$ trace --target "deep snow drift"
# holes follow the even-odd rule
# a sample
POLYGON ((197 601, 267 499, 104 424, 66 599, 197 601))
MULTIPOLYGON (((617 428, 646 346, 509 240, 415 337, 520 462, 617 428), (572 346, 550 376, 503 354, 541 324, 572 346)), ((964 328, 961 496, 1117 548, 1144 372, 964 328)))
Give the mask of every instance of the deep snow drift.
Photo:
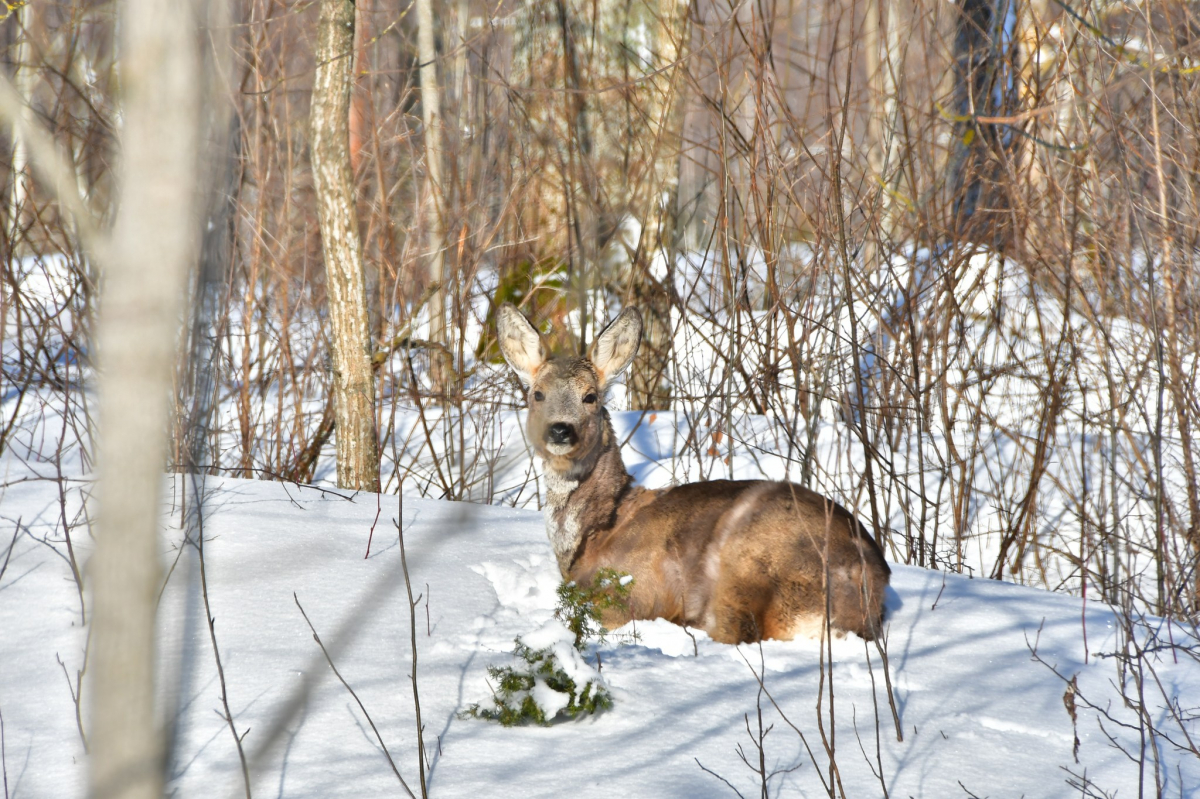
MULTIPOLYGON (((739 759, 738 747, 756 767, 760 706, 771 795, 823 795, 831 777, 825 731, 846 796, 984 796, 1078 796, 1084 774, 1094 795, 1154 791, 1155 752, 1141 743, 1137 714, 1125 706, 1116 689, 1117 620, 1106 607, 1036 590, 896 566, 888 603, 891 677, 904 740, 897 743, 878 656, 855 637, 832 641, 833 665, 822 688, 821 644, 807 640, 730 648, 664 622, 637 623, 638 643, 610 641, 592 652, 616 701, 613 710, 590 719, 542 728, 509 728, 457 716, 466 706, 489 699, 485 667, 509 662, 514 637, 538 631, 552 616, 558 577, 540 514, 534 511, 405 499, 403 525, 416 606, 419 686, 433 796, 708 796, 761 795, 760 778, 739 759), (1064 681, 1048 668, 1077 681, 1078 763, 1064 681), (1141 766, 1110 743, 1109 734, 1136 758, 1146 752, 1141 766), (785 720, 755 680, 758 671, 785 720), (1085 707, 1084 699, 1107 710, 1108 719, 1085 707)), ((204 520, 208 588, 234 720, 245 744, 255 796, 317 797, 390 795, 403 792, 356 701, 332 675, 293 598, 293 592, 371 717, 408 785, 418 786, 407 603, 395 530, 397 497, 339 493, 287 484, 209 478, 204 520)), ((11 483, 0 496, 0 639, 0 699, 9 797, 82 795, 87 767, 69 686, 83 662, 86 633, 61 531, 59 493, 53 481, 11 483)), ((169 784, 179 797, 243 794, 234 737, 221 717, 221 689, 199 598, 194 548, 179 549, 182 477, 168 480, 162 560, 170 573, 160 608, 164 706, 177 707, 180 719, 169 784)), ((1145 677, 1146 703, 1155 724, 1168 717, 1164 693, 1187 715, 1200 705, 1200 663, 1164 650, 1145 677)), ((1158 739, 1158 772, 1170 795, 1188 795, 1200 782, 1200 759, 1158 739)), ((91 541, 76 531, 75 555, 86 561, 91 541)), ((1186 643, 1186 634, 1175 628, 1159 636, 1186 643)))

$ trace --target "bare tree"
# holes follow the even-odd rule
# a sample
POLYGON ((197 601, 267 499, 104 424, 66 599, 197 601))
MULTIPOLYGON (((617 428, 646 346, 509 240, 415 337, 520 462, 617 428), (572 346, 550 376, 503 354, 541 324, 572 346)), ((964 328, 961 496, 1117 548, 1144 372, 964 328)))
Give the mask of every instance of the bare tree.
POLYGON ((122 193, 110 250, 101 263, 105 275, 99 326, 100 384, 96 550, 88 566, 93 592, 91 684, 91 794, 106 797, 151 797, 161 795, 163 751, 155 716, 155 601, 160 581, 158 557, 159 502, 167 440, 170 390, 186 276, 195 261, 198 238, 194 206, 196 193, 199 65, 195 11, 192 3, 175 0, 126 0, 121 17, 123 86, 122 193))
POLYGON ((354 39, 355 7, 352 0, 322 0, 315 57, 316 65, 311 107, 311 156, 326 271, 330 342, 332 351, 337 437, 337 480, 339 487, 379 491, 379 461, 374 409, 374 377, 370 362, 370 343, 364 273, 349 148, 350 101, 354 39))
MULTIPOLYGON (((436 61, 431 0, 417 0, 419 77, 429 199, 432 212, 429 216, 429 281, 436 289, 430 300, 431 317, 430 338, 433 343, 444 344, 446 339, 446 304, 444 250, 445 198, 442 170, 443 147, 441 133, 442 119, 440 99, 437 81, 436 61)), ((431 369, 435 392, 440 395, 446 391, 448 377, 445 359, 440 352, 431 352, 431 369)))

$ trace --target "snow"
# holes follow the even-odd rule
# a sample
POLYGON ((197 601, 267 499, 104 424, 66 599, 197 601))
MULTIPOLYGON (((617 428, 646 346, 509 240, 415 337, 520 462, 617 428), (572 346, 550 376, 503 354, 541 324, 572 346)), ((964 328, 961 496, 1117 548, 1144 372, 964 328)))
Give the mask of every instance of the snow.
MULTIPOLYGON (((929 286, 929 255, 912 254, 858 293, 873 300, 843 301, 841 284, 814 282, 803 295, 805 365, 832 388, 808 408, 800 373, 782 376, 776 409, 759 416, 743 403, 723 413, 713 397, 739 396, 741 382, 719 355, 735 347, 730 324, 701 301, 719 295, 708 256, 693 254, 674 266, 674 281, 690 302, 686 316, 674 310, 676 407, 656 413, 626 412, 622 385, 608 397, 628 469, 647 487, 706 478, 800 478, 869 519, 862 446, 853 430, 855 382, 876 391, 875 374, 897 345, 874 325, 916 302, 918 326, 951 319, 956 332, 931 363, 944 373, 945 409, 901 430, 885 454, 893 467, 876 496, 893 559, 918 538, 937 566, 987 574, 1026 490, 1048 386, 1061 377, 1063 410, 1031 521, 1042 555, 1005 578, 1084 595, 1088 599, 895 565, 888 602, 890 675, 904 741, 896 741, 878 652, 854 638, 730 647, 662 621, 637 622, 580 655, 553 613, 560 576, 538 511, 540 483, 522 429, 519 399, 499 364, 477 363, 482 403, 456 410, 414 409, 402 392, 384 396, 387 487, 404 490, 404 532, 416 614, 419 683, 433 795, 713 796, 761 795, 755 745, 761 721, 770 795, 827 795, 831 754, 846 796, 1004 796, 1153 795, 1200 796, 1200 648, 1194 632, 1151 617, 1125 618, 1096 602, 1097 583, 1081 584, 1076 553, 1096 545, 1082 532, 1111 506, 1122 579, 1153 588, 1156 526, 1150 457, 1161 445, 1166 502, 1180 495, 1182 443, 1167 423, 1161 441, 1152 421, 1160 383, 1143 367, 1156 338, 1150 325, 1118 317, 1098 326, 1080 304, 1068 309, 1011 263, 984 254, 966 261, 945 304, 929 286), (599 673, 616 706, 598 717, 542 728, 508 729, 457 715, 472 704, 490 705, 487 667, 512 664, 515 639, 549 649, 579 685, 599 673), (462 496, 521 509, 417 499, 413 494, 462 496), (850 313, 858 319, 860 355, 848 347, 850 313), (1143 739, 1146 721, 1170 736, 1143 739)), ((394 526, 398 498, 332 491, 333 446, 327 446, 312 486, 209 478, 204 520, 210 598, 236 729, 243 734, 256 796, 314 797, 395 793, 400 788, 358 703, 333 675, 298 607, 302 605, 344 677, 363 703, 410 787, 418 785, 409 614, 394 526)), ((87 607, 71 568, 91 554, 87 353, 61 346, 86 306, 83 281, 67 258, 22 260, 15 276, 25 315, 6 316, 0 356, 21 365, 40 328, 51 330, 34 364, 55 379, 0 388, 0 411, 15 424, 0 460, 0 737, 6 797, 83 794, 87 759, 77 712, 73 695, 85 663, 87 607)), ((160 607, 162 708, 176 731, 168 788, 178 796, 242 794, 234 737, 221 717, 221 691, 200 599, 194 549, 180 547, 181 477, 166 481, 162 553, 166 583, 160 607)), ((320 418, 320 391, 306 385, 294 397, 264 377, 274 360, 245 360, 273 336, 263 321, 234 311, 220 349, 246 385, 270 384, 252 403, 254 464, 269 467, 279 427, 320 418)), ((747 365, 772 360, 750 334, 778 323, 756 310, 735 319, 747 365)), ((221 404, 219 454, 236 461, 240 413, 235 390, 221 404)), ((482 273, 468 338, 481 335, 492 275, 482 273)), ((293 318, 293 343, 319 339, 319 319, 293 318)), ((749 253, 750 294, 766 280, 763 254, 749 253)), ((566 700, 541 683, 533 690, 548 712, 566 700)), ((1187 542, 1172 534, 1169 562, 1188 565, 1187 542)), ((806 262, 813 255, 799 248, 783 261, 806 262)))
MULTIPOLYGON (((685 797, 734 795, 715 773, 746 795, 761 795, 758 778, 738 757, 738 746, 757 765, 758 712, 770 730, 763 743, 771 795, 820 795, 829 776, 828 739, 846 796, 881 796, 880 778, 891 796, 1077 796, 1070 773, 1111 794, 1138 795, 1139 764, 1111 745, 1108 734, 1136 756, 1140 749, 1137 714, 1126 706, 1116 688, 1140 676, 1133 668, 1120 675, 1111 653, 1123 647, 1119 616, 1095 602, 1012 585, 895 565, 888 600, 888 654, 903 742, 896 741, 878 654, 856 637, 728 646, 662 621, 637 623, 587 655, 587 670, 598 665, 616 706, 600 716, 549 727, 506 728, 457 715, 474 702, 490 702, 486 666, 510 663, 514 638, 573 652, 570 636, 552 619, 558 575, 539 512, 406 497, 359 495, 281 483, 208 478, 204 523, 209 594, 235 724, 247 750, 255 796, 317 797, 395 795, 400 787, 356 702, 332 674, 296 604, 302 605, 342 675, 362 701, 409 786, 418 785, 408 606, 393 518, 401 517, 416 612, 419 687, 432 795, 609 796, 685 797), (1066 681, 1077 677, 1078 764, 1072 754, 1075 732, 1064 702, 1066 681)), ((0 496, 0 605, 0 706, 4 727, 4 761, 9 797, 72 796, 84 793, 86 763, 68 683, 82 665, 87 632, 61 533, 58 487, 53 481, 30 480, 7 485, 0 496)), ((160 608, 163 707, 177 707, 179 725, 168 787, 178 796, 239 795, 241 776, 232 734, 220 716, 221 690, 198 595, 193 548, 179 550, 181 478, 167 479, 162 559, 171 570, 160 608)), ((1144 660, 1154 671, 1140 673, 1148 713, 1167 728, 1173 703, 1194 740, 1198 724, 1185 718, 1200 704, 1200 662, 1164 647, 1144 660)), ((1170 796, 1185 795, 1200 783, 1200 759, 1158 738, 1159 773, 1170 796)), ((1148 618, 1135 639, 1142 643, 1196 645, 1187 631, 1148 618)), ((73 548, 86 561, 92 542, 76 527, 73 548)), ((1147 751, 1142 781, 1154 793, 1154 753, 1147 751)))

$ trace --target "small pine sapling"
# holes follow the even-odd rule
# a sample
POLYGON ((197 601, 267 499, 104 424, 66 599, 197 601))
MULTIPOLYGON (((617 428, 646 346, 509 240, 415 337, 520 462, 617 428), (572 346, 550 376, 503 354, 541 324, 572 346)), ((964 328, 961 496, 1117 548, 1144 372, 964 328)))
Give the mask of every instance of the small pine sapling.
POLYGON ((581 674, 580 661, 568 655, 566 665, 560 659, 561 651, 554 646, 534 650, 521 639, 516 638, 514 653, 519 662, 517 666, 492 666, 488 668, 489 675, 494 682, 493 697, 494 708, 483 708, 477 703, 469 707, 461 716, 496 721, 507 727, 532 724, 548 726, 554 721, 573 719, 613 708, 613 702, 610 694, 600 681, 598 673, 581 674))
POLYGON ((627 611, 633 577, 610 568, 599 569, 590 586, 582 586, 573 581, 562 582, 557 590, 559 601, 554 614, 575 635, 575 648, 581 652, 592 638, 603 644, 609 631, 601 623, 606 610, 627 611))
POLYGON ((572 581, 561 584, 558 589, 559 602, 555 612, 556 619, 534 633, 515 639, 515 665, 487 667, 493 684, 493 708, 485 708, 476 703, 467 708, 459 717, 496 721, 507 727, 531 724, 547 726, 558 720, 573 719, 613 708, 613 701, 598 671, 583 659, 582 653, 590 640, 604 641, 607 631, 600 620, 607 609, 627 609, 632 578, 609 568, 598 573, 590 586, 582 587, 572 581))

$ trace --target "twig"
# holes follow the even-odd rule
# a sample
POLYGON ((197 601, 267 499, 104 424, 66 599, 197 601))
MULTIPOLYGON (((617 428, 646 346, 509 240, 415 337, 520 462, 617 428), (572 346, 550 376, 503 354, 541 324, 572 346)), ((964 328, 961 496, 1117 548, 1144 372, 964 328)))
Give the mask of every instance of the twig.
MULTIPOLYGON (((737 745, 737 754, 744 764, 758 776, 760 784, 761 799, 770 799, 769 784, 769 778, 780 772, 768 772, 766 768, 765 751, 765 738, 774 728, 773 724, 764 729, 762 709, 763 684, 760 680, 756 696, 757 736, 751 729, 749 722, 748 714, 744 714, 745 729, 757 751, 757 764, 752 764, 747 757, 741 745, 737 745)), ((757 642, 760 661, 759 673, 765 674, 765 661, 761 641, 757 642)), ((785 771, 793 771, 797 766, 785 771)))
POLYGON ((0 568, 0 578, 1 580, 8 566, 16 541, 20 534, 21 530, 21 522, 23 517, 18 517, 12 540, 6 552, 3 565, 0 568))
POLYGON ((980 797, 976 794, 965 787, 961 780, 958 780, 957 783, 963 790, 967 795, 969 799, 988 799, 985 797, 980 797))
MULTIPOLYGON (((319 665, 321 659, 315 653, 302 671, 303 676, 299 684, 271 719, 266 729, 258 737, 249 759, 251 767, 262 764, 276 742, 286 734, 288 726, 305 708, 309 697, 320 678, 319 665)), ((362 607, 376 607, 394 590, 399 574, 399 567, 390 567, 378 576, 371 587, 359 598, 358 604, 362 607)), ((355 637, 362 628, 362 616, 352 614, 334 631, 328 649, 334 652, 342 651, 355 637)))
POLYGON ((420 783, 422 799, 427 799, 426 770, 426 762, 419 697, 417 669, 418 661, 415 625, 415 602, 412 595, 410 578, 406 560, 406 553, 403 535, 403 482, 401 482, 398 498, 398 517, 396 521, 402 568, 404 576, 410 614, 410 627, 412 662, 411 677, 417 734, 420 783))
POLYGON ((885 684, 889 703, 895 727, 897 742, 903 742, 903 735, 900 721, 894 698, 894 693, 890 678, 890 668, 886 645, 886 639, 885 634, 881 634, 874 642, 881 659, 883 667, 885 684))
POLYGON ((727 779, 703 765, 695 756, 693 759, 702 770, 718 779, 727 786, 741 799, 746 799, 727 779))
POLYGON ((698 657, 698 644, 697 640, 695 636, 687 625, 684 625, 683 630, 689 637, 692 640, 694 652, 694 657, 698 657))
POLYGON ((415 796, 401 775, 395 763, 374 722, 360 699, 348 682, 341 675, 298 599, 297 594, 293 592, 294 601, 309 627, 314 639, 320 648, 326 660, 334 674, 351 695, 359 707, 375 735, 380 746, 387 760, 398 780, 409 796, 415 798, 415 796))
MULTIPOLYGON (((243 778, 246 798, 251 799, 251 787, 247 763, 243 746, 244 735, 239 735, 229 706, 227 685, 215 630, 215 618, 212 614, 207 586, 206 564, 204 554, 204 534, 200 492, 196 491, 193 497, 194 530, 195 536, 193 543, 197 550, 202 598, 221 690, 221 698, 224 714, 223 718, 228 725, 235 742, 243 778)), ((191 479, 195 480, 199 477, 193 474, 191 479)))
MULTIPOLYGON (((864 640, 864 652, 866 656, 872 691, 872 700, 874 715, 875 737, 875 757, 878 768, 877 772, 863 750, 864 758, 868 760, 868 765, 879 780, 884 799, 888 799, 888 790, 884 779, 881 752, 881 741, 879 717, 879 706, 877 698, 874 671, 870 659, 869 648, 864 640)), ((856 737, 858 737, 857 726, 855 722, 856 737)), ((859 741, 860 749, 863 749, 861 739, 859 741)))
POLYGON ((107 237, 101 233, 95 217, 80 194, 75 178, 75 170, 45 127, 33 122, 27 99, 22 97, 6 75, 0 75, 0 116, 13 125, 18 135, 29 151, 31 163, 41 180, 72 217, 82 243, 96 263, 106 262, 109 245, 107 237))
POLYGON ((90 649, 90 627, 88 638, 89 646, 85 647, 84 660, 84 667, 77 671, 76 679, 73 685, 65 665, 56 652, 55 658, 64 674, 75 709, 75 716, 78 730, 84 749, 85 754, 89 752, 89 746, 82 721, 81 702, 81 691, 82 677, 86 671, 88 647, 90 649))
POLYGON ((368 559, 370 554, 370 549, 374 531, 381 513, 381 500, 382 494, 376 493, 376 512, 370 529, 366 551, 364 555, 364 559, 368 559))
POLYGON ((6 752, 4 726, 2 711, 0 711, 0 771, 2 769, 5 799, 9 799, 9 792, 7 774, 6 752))
POLYGON ((832 795, 833 789, 831 783, 827 782, 822 772, 814 754, 804 734, 788 717, 767 688, 763 677, 756 671, 739 646, 737 651, 758 682, 760 688, 767 697, 784 722, 798 735, 814 768, 814 772, 822 782, 823 787, 826 793, 832 795))
POLYGON ((61 443, 65 436, 68 415, 64 413, 62 428, 59 441, 59 449, 53 460, 57 476, 56 485, 59 502, 60 516, 70 565, 77 590, 80 605, 81 625, 86 625, 87 621, 83 582, 74 550, 66 508, 66 493, 64 477, 62 468, 61 443))

